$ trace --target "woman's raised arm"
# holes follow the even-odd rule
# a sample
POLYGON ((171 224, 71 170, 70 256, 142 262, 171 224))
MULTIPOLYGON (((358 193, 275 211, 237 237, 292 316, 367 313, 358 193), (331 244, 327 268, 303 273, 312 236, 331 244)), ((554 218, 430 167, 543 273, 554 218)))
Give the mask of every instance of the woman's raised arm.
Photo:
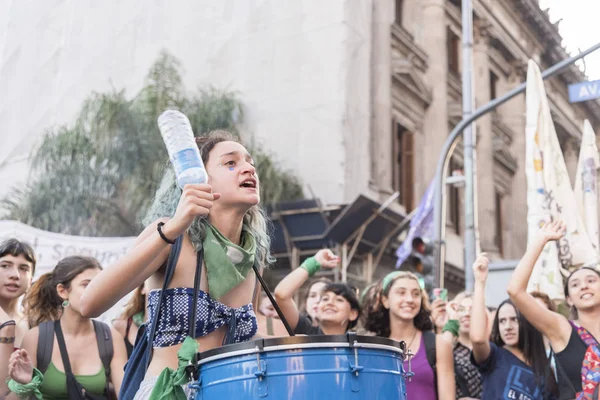
POLYGON ((529 280, 536 262, 543 250, 545 246, 549 241, 558 240, 564 235, 565 229, 564 223, 560 221, 555 221, 545 225, 540 232, 536 240, 530 245, 513 273, 507 289, 510 298, 519 310, 532 325, 551 341, 554 350, 558 352, 565 348, 570 337, 571 331, 571 327, 567 319, 563 316, 557 313, 553 312, 542 306, 526 291, 529 280))
POLYGON ((156 221, 147 227, 139 236, 133 249, 113 265, 105 269, 93 279, 85 290, 81 298, 81 312, 86 317, 97 317, 114 305, 122 298, 141 284, 160 268, 167 258, 171 247, 160 235, 158 231, 158 224, 163 221, 162 232, 167 239, 172 241, 184 233, 192 223, 196 217, 203 217, 207 216, 214 200, 219 198, 221 194, 211 192, 211 186, 207 184, 187 184, 184 189, 174 217, 169 220, 165 219, 156 221))

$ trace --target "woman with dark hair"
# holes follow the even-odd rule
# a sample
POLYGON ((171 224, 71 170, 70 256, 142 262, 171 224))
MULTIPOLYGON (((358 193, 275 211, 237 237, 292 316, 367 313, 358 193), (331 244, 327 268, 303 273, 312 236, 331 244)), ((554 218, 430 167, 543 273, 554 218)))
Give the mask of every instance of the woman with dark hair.
POLYGON ((145 219, 146 228, 139 236, 133 249, 114 265, 102 271, 86 290, 82 298, 83 315, 97 316, 106 311, 131 291, 146 281, 148 286, 148 326, 153 326, 156 319, 160 327, 153 338, 148 338, 151 329, 147 330, 145 341, 138 340, 141 358, 150 358, 148 367, 132 364, 128 366, 127 384, 122 391, 122 396, 144 399, 172 394, 179 396, 190 393, 189 376, 186 372, 187 363, 192 363, 198 349, 205 351, 229 344, 251 340, 258 333, 255 312, 258 295, 257 280, 253 272, 254 265, 260 273, 273 259, 270 255, 270 238, 267 231, 268 221, 260 205, 260 185, 253 159, 244 146, 229 132, 217 131, 196 139, 209 181, 203 184, 188 184, 179 189, 172 167, 167 170, 145 219), (176 247, 182 249, 174 263, 174 272, 163 294, 162 290, 169 256, 176 247), (197 307, 193 311, 194 281, 200 277, 197 307), (195 338, 188 337, 190 319, 195 329, 195 338))
POLYGON ((0 399, 8 389, 6 382, 8 375, 8 360, 12 352, 21 345, 21 341, 29 329, 29 325, 26 317, 19 307, 19 300, 27 291, 31 285, 33 275, 35 271, 36 259, 33 249, 26 243, 14 238, 10 238, 0 243, 0 399))
POLYGON ((600 272, 594 268, 582 267, 572 272, 565 282, 564 289, 566 300, 576 314, 575 319, 570 321, 562 315, 543 306, 530 294, 525 291, 536 262, 548 242, 561 240, 567 227, 562 221, 555 221, 545 225, 538 234, 538 238, 530 245, 514 272, 508 288, 510 298, 526 317, 549 341, 555 356, 560 393, 559 400, 575 399, 597 399, 600 386, 600 353, 597 338, 600 338, 600 272))
POLYGON ((317 317, 318 311, 318 307, 323 289, 327 285, 332 282, 329 278, 322 277, 308 282, 308 288, 305 299, 303 303, 300 308, 301 314, 306 315, 311 321, 313 326, 319 326, 319 322, 317 317))
POLYGON ((489 400, 519 399, 546 400, 556 399, 558 389, 546 355, 541 333, 531 325, 510 300, 506 300, 499 305, 492 327, 491 342, 487 332, 487 314, 485 304, 485 290, 489 261, 484 255, 480 255, 473 265, 475 284, 471 322, 472 361, 480 370, 483 380, 483 392, 482 399, 489 400))
POLYGON ((109 398, 108 390, 110 381, 118 391, 123 375, 123 367, 126 361, 126 352, 122 337, 117 331, 83 316, 81 312, 81 296, 87 286, 98 274, 102 269, 96 258, 73 256, 60 260, 53 271, 43 275, 33 284, 24 301, 32 329, 25 335, 22 348, 12 354, 9 365, 10 380, 9 389, 20 397, 34 396, 40 398, 67 399, 69 395, 67 374, 68 370, 63 360, 68 359, 72 373, 79 384, 88 392, 101 398, 109 398), (113 338, 112 358, 109 365, 105 365, 101 349, 106 343, 100 343, 98 329, 105 329, 113 338), (60 332, 65 344, 66 354, 61 350, 60 332), (52 349, 48 355, 48 359, 44 361, 44 349, 52 349), (37 365, 41 358, 46 365, 37 365))
POLYGON ((366 318, 365 328, 379 336, 405 342, 408 354, 413 356, 404 361, 404 371, 410 370, 415 374, 406 381, 407 398, 411 399, 430 400, 438 399, 443 400, 455 398, 455 387, 452 350, 451 344, 440 336, 432 333, 433 327, 428 306, 428 298, 421 282, 413 273, 402 271, 389 273, 383 280, 379 303, 366 318))
POLYGON ((132 296, 126 304, 120 317, 112 321, 112 325, 124 338, 128 358, 131 356, 139 328, 146 320, 146 315, 145 310, 147 306, 145 283, 142 283, 134 292, 132 296))
POLYGON ((381 291, 381 281, 378 281, 367 286, 363 291, 360 296, 361 311, 361 315, 357 329, 357 333, 364 335, 373 335, 374 333, 367 330, 365 326, 367 317, 376 311, 378 307, 380 301, 381 291))
POLYGON ((36 257, 33 248, 28 244, 15 238, 11 238, 0 243, 0 307, 7 313, 10 320, 15 321, 16 327, 15 340, 13 346, 18 349, 25 334, 29 329, 29 325, 25 314, 21 312, 20 303, 20 299, 30 288, 35 271, 36 263, 36 257))
POLYGON ((339 257, 335 256, 331 250, 322 248, 316 255, 305 260, 301 266, 281 280, 274 291, 275 298, 294 333, 311 335, 320 334, 334 335, 344 333, 355 326, 360 313, 360 306, 355 291, 346 284, 336 283, 329 283, 322 289, 316 315, 319 322, 319 326, 314 326, 308 317, 300 314, 293 297, 296 292, 306 281, 323 267, 334 268, 339 264, 339 257))

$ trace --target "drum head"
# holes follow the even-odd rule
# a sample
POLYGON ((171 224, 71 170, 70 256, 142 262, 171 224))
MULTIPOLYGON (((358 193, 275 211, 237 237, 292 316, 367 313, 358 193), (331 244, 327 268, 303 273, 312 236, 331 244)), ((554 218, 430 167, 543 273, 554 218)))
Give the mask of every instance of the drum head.
POLYGON ((344 335, 319 335, 284 337, 259 339, 241 343, 227 345, 200 353, 198 358, 201 364, 202 360, 220 358, 219 356, 227 356, 232 353, 259 351, 268 351, 270 347, 276 349, 282 347, 301 347, 308 348, 313 347, 317 348, 322 347, 376 347, 387 348, 399 353, 404 357, 405 351, 405 343, 386 338, 370 336, 363 336, 350 333, 344 335))

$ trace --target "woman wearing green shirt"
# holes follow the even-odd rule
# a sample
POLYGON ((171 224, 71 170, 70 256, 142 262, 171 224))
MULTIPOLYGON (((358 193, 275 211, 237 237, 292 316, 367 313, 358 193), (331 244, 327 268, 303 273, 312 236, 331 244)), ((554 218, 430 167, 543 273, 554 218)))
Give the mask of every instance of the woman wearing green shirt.
POLYGON ((111 328, 113 351, 109 377, 101 360, 94 323, 90 318, 83 317, 80 310, 80 297, 89 283, 102 269, 98 261, 90 257, 71 256, 60 261, 52 272, 43 275, 33 284, 24 301, 32 329, 25 335, 21 349, 14 352, 10 358, 9 367, 11 397, 15 395, 22 397, 28 396, 40 399, 68 399, 67 379, 63 359, 56 336, 54 335, 50 362, 43 372, 38 369, 38 343, 46 337, 40 337, 40 324, 47 321, 60 321, 60 327, 64 336, 69 363, 77 381, 88 393, 103 398, 107 397, 107 379, 111 380, 118 393, 123 375, 123 368, 126 361, 126 352, 123 338, 115 329, 111 328))

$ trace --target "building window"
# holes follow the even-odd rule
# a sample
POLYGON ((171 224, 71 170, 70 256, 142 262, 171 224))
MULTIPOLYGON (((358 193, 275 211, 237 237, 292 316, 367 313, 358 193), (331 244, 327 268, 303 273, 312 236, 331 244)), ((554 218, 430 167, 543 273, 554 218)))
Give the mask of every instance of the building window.
POLYGON ((402 26, 403 8, 403 0, 396 0, 395 5, 395 23, 401 26, 402 26))
POLYGON ((495 194, 495 244, 497 248, 500 255, 503 256, 503 211, 502 207, 503 203, 503 195, 496 191, 495 194))
POLYGON ((394 138, 393 145, 393 158, 394 162, 393 169, 393 189, 399 192, 399 202, 404 205, 407 211, 413 210, 414 186, 414 135, 403 126, 397 123, 393 123, 394 138))
MULTIPOLYGON (((449 218, 452 225, 456 233, 460 235, 460 201, 459 188, 455 185, 449 185, 448 195, 449 207, 449 218)), ((453 159, 451 159, 449 165, 449 173, 452 177, 454 171, 460 170, 458 163, 453 159)))
POLYGON ((452 30, 448 28, 447 31, 447 42, 448 70, 456 75, 460 74, 459 58, 460 48, 460 39, 452 30))
POLYGON ((496 75, 491 71, 490 72, 490 78, 489 76, 490 82, 490 100, 494 100, 497 96, 497 94, 498 76, 496 75))

